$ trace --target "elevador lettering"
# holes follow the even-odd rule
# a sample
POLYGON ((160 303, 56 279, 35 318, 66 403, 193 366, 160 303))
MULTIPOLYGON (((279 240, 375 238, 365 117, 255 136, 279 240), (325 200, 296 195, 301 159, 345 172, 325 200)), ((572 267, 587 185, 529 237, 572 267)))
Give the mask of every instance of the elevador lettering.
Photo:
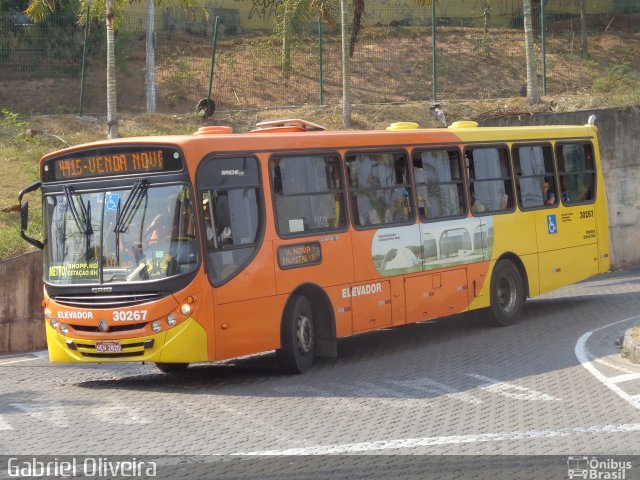
POLYGON ((133 477, 155 477, 157 472, 156 462, 139 460, 134 457, 129 460, 112 460, 106 457, 66 457, 62 459, 57 458, 42 460, 35 458, 27 458, 9 457, 7 467, 8 477, 23 478, 46 478, 87 477, 107 477, 111 478, 118 477, 128 478, 133 477))

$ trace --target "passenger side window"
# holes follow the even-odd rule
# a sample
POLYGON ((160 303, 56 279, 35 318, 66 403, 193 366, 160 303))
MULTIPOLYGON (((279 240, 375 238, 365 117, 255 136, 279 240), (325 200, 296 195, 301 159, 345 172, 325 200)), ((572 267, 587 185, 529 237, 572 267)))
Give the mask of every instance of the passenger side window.
POLYGON ((217 286, 231 278, 247 264, 255 253, 258 247, 263 216, 258 161, 254 157, 222 158, 212 157, 203 161, 197 173, 197 181, 206 240, 208 273, 213 284, 217 286))
POLYGON ((413 165, 418 211, 422 221, 451 217, 461 216, 465 213, 464 188, 459 150, 451 150, 438 150, 416 151, 413 155, 413 165))
POLYGON ((350 189, 350 197, 352 208, 353 221, 356 226, 372 226, 407 223, 411 222, 414 218, 411 188, 408 171, 408 160, 405 152, 368 152, 366 153, 351 153, 347 155, 346 160, 350 189))
POLYGON ((465 157, 469 171, 471 202, 471 211, 474 215, 513 210, 514 202, 508 149, 504 147, 474 147, 465 150, 465 157))
POLYGON ((339 157, 335 155, 303 155, 301 156, 274 156, 270 162, 270 172, 274 197, 276 225, 279 234, 284 237, 339 230, 346 226, 344 191, 339 157))
POLYGON ((564 205, 568 205, 591 202, 595 199, 595 164, 593 151, 593 147, 591 143, 574 143, 570 144, 560 144, 556 145, 556 153, 557 157, 560 188, 560 196, 564 205))
POLYGON ((516 175, 516 189, 521 208, 526 209, 554 206, 558 204, 558 196, 553 163, 553 153, 550 145, 513 145, 512 150, 516 175))

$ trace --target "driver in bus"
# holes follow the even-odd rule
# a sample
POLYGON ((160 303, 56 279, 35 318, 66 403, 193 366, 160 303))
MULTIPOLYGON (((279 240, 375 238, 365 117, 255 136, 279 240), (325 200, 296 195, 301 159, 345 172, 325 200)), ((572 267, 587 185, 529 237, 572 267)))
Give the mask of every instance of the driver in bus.
POLYGON ((174 233, 175 226, 174 223, 174 209, 175 201, 168 201, 165 210, 159 210, 158 212, 153 218, 145 230, 149 244, 154 244, 163 241, 167 241, 171 239, 174 233))

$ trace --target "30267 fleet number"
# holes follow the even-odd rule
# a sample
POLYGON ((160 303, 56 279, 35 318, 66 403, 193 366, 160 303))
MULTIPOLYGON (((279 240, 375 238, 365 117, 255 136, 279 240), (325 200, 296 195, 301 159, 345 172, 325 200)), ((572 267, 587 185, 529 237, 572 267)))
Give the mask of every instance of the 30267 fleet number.
POLYGON ((146 320, 147 314, 147 310, 132 310, 128 311, 113 311, 113 321, 120 322, 129 321, 142 321, 146 320))

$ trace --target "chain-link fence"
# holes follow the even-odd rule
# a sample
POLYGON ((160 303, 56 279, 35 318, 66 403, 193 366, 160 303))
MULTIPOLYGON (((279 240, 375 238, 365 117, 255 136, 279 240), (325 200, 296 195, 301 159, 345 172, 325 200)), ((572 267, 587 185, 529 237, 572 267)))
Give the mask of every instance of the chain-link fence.
MULTIPOLYGON (((432 27, 431 7, 420 8, 408 0, 403 4, 367 4, 366 20, 351 62, 352 103, 380 103, 433 100, 434 91, 438 99, 466 99, 510 97, 519 95, 526 81, 525 58, 521 0, 456 0, 436 5, 435 36, 432 27)), ((157 112, 191 112, 200 98, 207 97, 211 61, 213 18, 219 17, 212 96, 220 110, 228 110, 340 102, 342 94, 341 38, 339 26, 314 21, 291 38, 291 69, 287 76, 283 69, 282 41, 273 35, 276 4, 260 0, 247 0, 249 10, 209 7, 209 18, 192 19, 170 10, 156 12, 155 73, 157 112)), ((557 0, 541 15, 540 2, 532 2, 538 69, 548 94, 575 93, 604 87, 597 82, 609 72, 634 76, 640 72, 640 45, 638 38, 640 7, 637 1, 619 0, 595 2, 588 0, 586 14, 581 17, 578 0, 557 0)), ((84 36, 84 29, 73 16, 52 16, 40 24, 33 24, 21 13, 0 14, 0 108, 31 113, 76 113, 79 108, 84 36)), ((133 10, 119 13, 116 36, 117 92, 118 112, 145 112, 145 46, 146 12, 133 10)), ((83 93, 84 113, 106 112, 106 37, 104 24, 90 22, 86 46, 87 65, 83 93)))

